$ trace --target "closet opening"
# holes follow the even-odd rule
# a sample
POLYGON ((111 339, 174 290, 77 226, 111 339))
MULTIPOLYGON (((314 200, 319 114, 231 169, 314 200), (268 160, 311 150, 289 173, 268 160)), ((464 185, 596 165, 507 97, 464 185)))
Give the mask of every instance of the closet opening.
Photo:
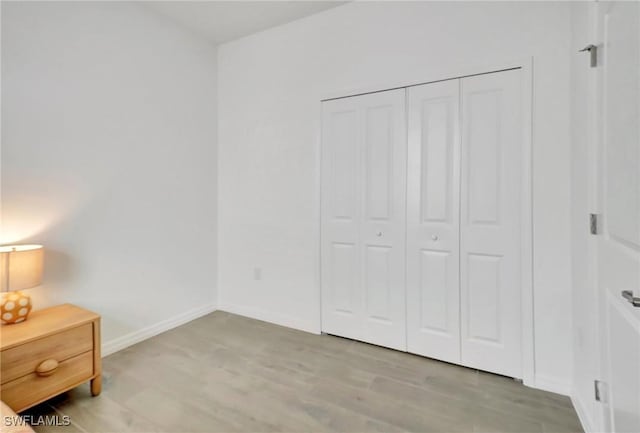
POLYGON ((524 378, 533 364, 531 309, 531 223, 530 158, 530 100, 524 68, 509 69, 324 100, 322 104, 320 266, 323 332, 387 347, 516 378, 524 378))

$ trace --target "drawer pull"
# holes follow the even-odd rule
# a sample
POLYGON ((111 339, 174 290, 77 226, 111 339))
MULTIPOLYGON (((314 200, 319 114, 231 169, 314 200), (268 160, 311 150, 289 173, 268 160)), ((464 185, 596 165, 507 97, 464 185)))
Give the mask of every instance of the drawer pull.
POLYGON ((39 376, 44 377, 52 375, 58 367, 59 363, 54 359, 47 359, 38 365, 36 369, 36 374, 39 376))

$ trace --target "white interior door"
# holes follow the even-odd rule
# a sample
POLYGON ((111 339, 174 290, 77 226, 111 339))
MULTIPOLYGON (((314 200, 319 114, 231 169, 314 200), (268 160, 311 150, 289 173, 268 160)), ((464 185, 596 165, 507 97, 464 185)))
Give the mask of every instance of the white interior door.
POLYGON ((322 331, 406 351, 405 241, 406 143, 405 90, 401 89, 345 98, 323 102, 322 151, 321 281, 322 289, 322 331))
POLYGON ((459 120, 460 80, 456 79, 408 88, 408 163, 407 216, 407 345, 410 352, 454 363, 460 363, 459 213, 460 193, 460 129, 459 120))
POLYGON ((600 75, 602 138, 599 185, 603 215, 603 232, 598 241, 598 288, 601 294, 602 315, 605 324, 602 336, 604 379, 609 391, 604 406, 609 410, 604 414, 605 430, 619 432, 640 432, 640 4, 636 2, 604 2, 598 4, 603 53, 603 60, 597 71, 600 75), (634 297, 639 302, 634 307, 634 297))
POLYGON ((461 364, 512 377, 522 377, 521 326, 521 202, 523 133, 522 128, 522 97, 521 70, 517 69, 461 79, 462 113, 460 249, 461 309, 461 364))

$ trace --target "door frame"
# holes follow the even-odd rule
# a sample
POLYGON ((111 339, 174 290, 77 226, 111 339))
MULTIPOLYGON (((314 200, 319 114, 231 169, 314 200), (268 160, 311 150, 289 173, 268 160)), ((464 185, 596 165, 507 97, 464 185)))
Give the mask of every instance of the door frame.
POLYGON ((455 67, 445 66, 435 71, 414 71, 407 73, 398 72, 401 76, 382 82, 375 82, 359 87, 326 89, 318 102, 318 122, 315 155, 315 213, 316 217, 314 234, 316 262, 315 271, 318 305, 318 331, 322 332, 321 240, 322 180, 322 135, 321 131, 322 105, 323 101, 401 88, 472 76, 498 72, 513 69, 522 69, 522 159, 521 163, 522 181, 521 191, 522 195, 521 208, 521 291, 522 377, 523 384, 532 387, 553 390, 536 380, 535 365, 534 290, 533 261, 533 157, 532 153, 533 137, 533 115, 534 57, 530 56, 502 61, 492 61, 455 67))

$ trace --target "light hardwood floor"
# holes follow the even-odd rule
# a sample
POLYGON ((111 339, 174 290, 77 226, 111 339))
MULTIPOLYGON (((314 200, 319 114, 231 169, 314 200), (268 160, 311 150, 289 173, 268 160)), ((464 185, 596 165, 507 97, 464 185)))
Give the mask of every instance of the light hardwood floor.
POLYGON ((511 379, 337 337, 314 335, 222 312, 215 312, 103 359, 103 393, 92 399, 88 385, 80 387, 32 410, 31 414, 68 414, 73 424, 68 427, 35 427, 37 432, 270 432, 398 432, 582 432, 571 402, 567 397, 528 388, 511 379))

